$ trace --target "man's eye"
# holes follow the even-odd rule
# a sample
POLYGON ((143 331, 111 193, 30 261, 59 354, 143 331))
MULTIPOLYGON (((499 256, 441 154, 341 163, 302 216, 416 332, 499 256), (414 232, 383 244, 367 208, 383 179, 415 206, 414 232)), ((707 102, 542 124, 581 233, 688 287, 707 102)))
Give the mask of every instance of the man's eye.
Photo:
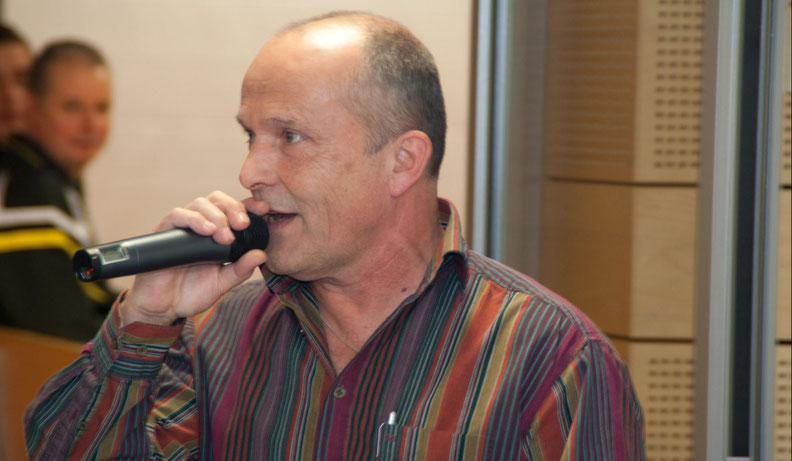
POLYGON ((29 80, 27 72, 16 72, 14 75, 14 82, 20 85, 27 85, 29 80))
POLYGON ((66 102, 62 104, 62 107, 65 112, 69 113, 74 114, 82 112, 83 109, 81 104, 77 102, 73 101, 66 101, 66 102))
POLYGON ((284 133, 287 143, 292 144, 301 141, 305 139, 305 136, 297 132, 289 130, 288 130, 284 132, 284 133))

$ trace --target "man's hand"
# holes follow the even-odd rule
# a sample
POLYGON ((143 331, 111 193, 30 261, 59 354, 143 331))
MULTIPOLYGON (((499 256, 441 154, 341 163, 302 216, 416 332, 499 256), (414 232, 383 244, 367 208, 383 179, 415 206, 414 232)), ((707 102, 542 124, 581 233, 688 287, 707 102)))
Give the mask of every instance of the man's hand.
MULTIPOLYGON (((178 319, 195 315, 208 309, 227 291, 249 278, 255 269, 266 261, 266 254, 260 250, 250 250, 233 264, 205 263, 168 269, 137 275, 120 308, 121 327, 137 321, 160 325, 169 325, 178 319)), ((244 230, 250 223, 245 207, 255 214, 265 214, 269 207, 262 202, 246 198, 242 203, 222 192, 214 192, 207 197, 194 200, 185 207, 172 209, 157 227, 155 232, 178 228, 188 228, 201 235, 210 236, 220 244, 230 244, 235 239, 231 230, 244 230)))

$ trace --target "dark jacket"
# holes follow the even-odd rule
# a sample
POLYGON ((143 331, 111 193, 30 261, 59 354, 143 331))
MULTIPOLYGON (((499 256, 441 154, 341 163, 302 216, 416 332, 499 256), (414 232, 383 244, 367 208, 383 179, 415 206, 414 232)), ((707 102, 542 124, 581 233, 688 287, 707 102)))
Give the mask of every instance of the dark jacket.
POLYGON ((90 233, 83 214, 83 202, 80 182, 73 182, 47 155, 40 146, 28 138, 14 137, 0 145, 0 324, 37 331, 86 342, 95 335, 115 296, 103 284, 78 282, 75 278, 71 266, 71 257, 76 250, 91 243, 90 233))

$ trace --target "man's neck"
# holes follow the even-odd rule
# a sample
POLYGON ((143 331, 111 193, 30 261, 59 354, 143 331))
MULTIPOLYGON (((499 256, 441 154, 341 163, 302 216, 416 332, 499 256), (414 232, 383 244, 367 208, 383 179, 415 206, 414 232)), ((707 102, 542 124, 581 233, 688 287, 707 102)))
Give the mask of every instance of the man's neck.
MULTIPOLYGON (((443 237, 443 231, 437 219, 437 203, 431 211, 427 208, 414 215, 418 218, 397 220, 391 231, 380 240, 384 243, 373 250, 370 256, 364 259, 354 272, 312 282, 311 289, 319 307, 322 318, 331 331, 325 331, 330 345, 346 342, 358 350, 400 305, 406 298, 416 292, 423 281, 428 267, 443 237), (343 341, 333 341, 333 332, 343 337, 343 341)), ((347 346, 341 356, 352 357, 347 346)), ((334 358, 337 370, 340 364, 334 358)))

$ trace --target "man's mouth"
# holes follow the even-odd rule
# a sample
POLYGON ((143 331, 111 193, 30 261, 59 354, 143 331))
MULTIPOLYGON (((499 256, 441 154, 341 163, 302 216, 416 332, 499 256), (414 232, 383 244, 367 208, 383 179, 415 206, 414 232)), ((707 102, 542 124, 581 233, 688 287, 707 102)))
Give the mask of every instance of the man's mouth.
POLYGON ((264 215, 264 217, 267 224, 274 224, 290 218, 295 216, 295 214, 273 213, 268 213, 264 215))
POLYGON ((89 150, 98 149, 101 145, 101 140, 94 137, 83 137, 81 138, 77 138, 73 139, 73 143, 77 148, 85 150, 89 150))

